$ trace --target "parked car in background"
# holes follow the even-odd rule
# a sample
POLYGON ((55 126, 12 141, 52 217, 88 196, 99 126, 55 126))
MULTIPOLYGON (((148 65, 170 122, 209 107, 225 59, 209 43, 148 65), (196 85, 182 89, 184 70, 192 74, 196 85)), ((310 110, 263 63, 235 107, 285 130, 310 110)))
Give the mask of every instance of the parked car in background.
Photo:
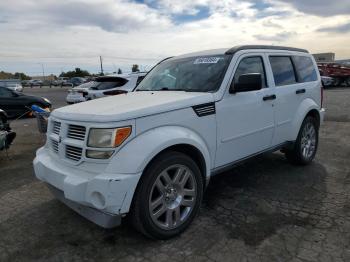
POLYGON ((8 117, 6 113, 6 112, 1 109, 0 110, 0 151, 3 150, 8 149, 11 144, 15 138, 16 137, 16 133, 12 131, 10 125, 8 121, 8 117))
POLYGON ((29 86, 32 87, 37 86, 41 86, 39 87, 43 86, 43 81, 41 80, 34 79, 29 81, 29 86))
POLYGON ((76 103, 103 97, 108 96, 122 94, 132 91, 136 86, 144 77, 147 74, 143 72, 141 73, 133 73, 121 75, 115 75, 98 77, 93 81, 83 84, 68 91, 68 94, 66 100, 68 104, 76 103))
POLYGON ((68 90, 68 93, 66 98, 66 102, 69 104, 77 103, 81 102, 85 102, 87 99, 86 97, 88 89, 92 86, 96 84, 94 81, 89 81, 91 82, 84 83, 76 87, 71 88, 73 89, 68 90))
POLYGON ((35 105, 39 106, 46 109, 51 109, 51 102, 46 98, 27 95, 20 92, 14 91, 5 87, 0 87, 0 108, 6 112, 9 117, 14 117, 19 116, 26 113, 30 111, 30 106, 35 105))
POLYGON ((12 90, 16 91, 21 92, 23 91, 23 87, 21 81, 19 80, 14 80, 10 79, 12 80, 0 80, 0 86, 6 87, 12 90))
POLYGON ((90 101, 57 109, 50 115, 46 145, 36 152, 34 163, 36 177, 46 183, 55 196, 77 212, 99 225, 109 228, 120 224, 122 217, 127 216, 137 230, 149 237, 157 239, 168 239, 181 233, 189 226, 199 211, 205 190, 211 176, 226 171, 239 163, 264 152, 282 151, 290 162, 297 165, 306 165, 312 162, 317 152, 319 129, 324 117, 323 100, 323 89, 315 60, 307 50, 277 46, 237 46, 229 49, 217 49, 182 55, 164 60, 156 65, 139 84, 134 92, 90 101))
POLYGON ((66 82, 65 86, 66 85, 70 85, 74 87, 77 86, 78 86, 86 82, 86 80, 84 78, 80 77, 74 77, 70 79, 66 82))
POLYGON ((326 87, 330 87, 334 85, 334 79, 331 77, 325 76, 321 76, 321 79, 323 87, 328 88, 326 87))
POLYGON ((55 86, 63 86, 67 85, 67 83, 69 79, 70 78, 64 77, 59 77, 59 78, 53 81, 52 84, 55 86))

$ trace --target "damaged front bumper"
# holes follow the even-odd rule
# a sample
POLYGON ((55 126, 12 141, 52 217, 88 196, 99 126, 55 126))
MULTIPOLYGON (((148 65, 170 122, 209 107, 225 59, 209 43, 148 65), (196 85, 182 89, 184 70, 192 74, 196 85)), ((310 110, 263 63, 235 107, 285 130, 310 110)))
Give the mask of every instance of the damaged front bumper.
POLYGON ((121 215, 117 215, 103 212, 93 208, 79 204, 68 199, 64 197, 64 192, 54 187, 49 184, 47 184, 48 187, 54 196, 59 200, 65 204, 79 214, 87 219, 104 228, 112 228, 117 226, 120 225, 121 221, 121 215))
POLYGON ((96 168, 97 164, 93 164, 84 168, 84 164, 77 166, 69 165, 61 159, 52 156, 48 148, 44 147, 38 150, 33 163, 36 177, 48 184, 50 189, 58 199, 86 218, 100 226, 110 228, 119 225, 121 217, 128 212, 132 201, 132 198, 141 174, 126 174, 110 173, 104 172, 106 166, 96 168))

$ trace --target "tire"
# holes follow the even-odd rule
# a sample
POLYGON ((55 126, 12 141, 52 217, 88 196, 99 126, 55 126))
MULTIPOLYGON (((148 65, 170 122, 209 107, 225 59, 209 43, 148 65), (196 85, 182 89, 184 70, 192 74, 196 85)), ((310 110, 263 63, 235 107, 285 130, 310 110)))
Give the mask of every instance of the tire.
POLYGON ((349 87, 350 87, 350 77, 348 77, 345 82, 346 82, 346 86, 349 87))
POLYGON ((334 84, 332 84, 336 87, 337 87, 341 86, 342 80, 339 78, 334 78, 334 84))
POLYGON ((197 214, 199 210, 203 195, 203 179, 199 167, 191 158, 184 154, 174 151, 168 151, 157 157, 144 172, 140 180, 134 197, 130 215, 131 221, 136 230, 148 237, 155 239, 168 239, 180 234, 189 226, 197 214))
POLYGON ((285 151, 286 158, 293 164, 300 165, 306 165, 311 163, 315 156, 317 151, 318 145, 318 123, 314 117, 308 116, 304 120, 299 131, 297 139, 294 144, 293 148, 285 151))

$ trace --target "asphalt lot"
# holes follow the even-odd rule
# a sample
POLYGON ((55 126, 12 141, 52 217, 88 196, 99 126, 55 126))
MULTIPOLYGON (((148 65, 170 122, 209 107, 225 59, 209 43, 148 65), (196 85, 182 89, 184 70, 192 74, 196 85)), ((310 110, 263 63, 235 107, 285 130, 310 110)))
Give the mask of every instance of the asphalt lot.
MULTIPOLYGON (((350 88, 325 90, 325 103, 327 110, 327 116, 320 132, 320 143, 317 156, 313 164, 306 167, 291 166, 279 152, 258 157, 226 173, 213 178, 205 194, 205 199, 199 215, 187 231, 177 238, 167 241, 152 241, 135 232, 126 222, 114 230, 104 230, 87 221, 53 198, 46 187, 34 177, 32 166, 35 150, 44 143, 45 137, 37 132, 36 119, 25 119, 14 121, 12 125, 18 136, 7 157, 5 152, 0 152, 0 261, 99 261, 103 260, 118 261, 313 261, 350 261, 350 88)), ((53 101, 55 108, 65 105, 64 101, 66 88, 38 89, 25 90, 25 92, 46 97, 53 101)))

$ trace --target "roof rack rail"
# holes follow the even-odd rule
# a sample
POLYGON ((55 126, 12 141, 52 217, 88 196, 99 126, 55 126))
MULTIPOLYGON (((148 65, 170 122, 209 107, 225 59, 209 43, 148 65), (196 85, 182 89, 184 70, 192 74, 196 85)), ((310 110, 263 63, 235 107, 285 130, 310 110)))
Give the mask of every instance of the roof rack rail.
POLYGON ((233 54, 237 52, 242 50, 253 49, 261 49, 278 50, 296 51, 298 52, 309 53, 307 50, 298 48, 289 47, 281 46, 263 45, 240 45, 242 46, 237 46, 233 47, 225 52, 225 54, 233 54))

